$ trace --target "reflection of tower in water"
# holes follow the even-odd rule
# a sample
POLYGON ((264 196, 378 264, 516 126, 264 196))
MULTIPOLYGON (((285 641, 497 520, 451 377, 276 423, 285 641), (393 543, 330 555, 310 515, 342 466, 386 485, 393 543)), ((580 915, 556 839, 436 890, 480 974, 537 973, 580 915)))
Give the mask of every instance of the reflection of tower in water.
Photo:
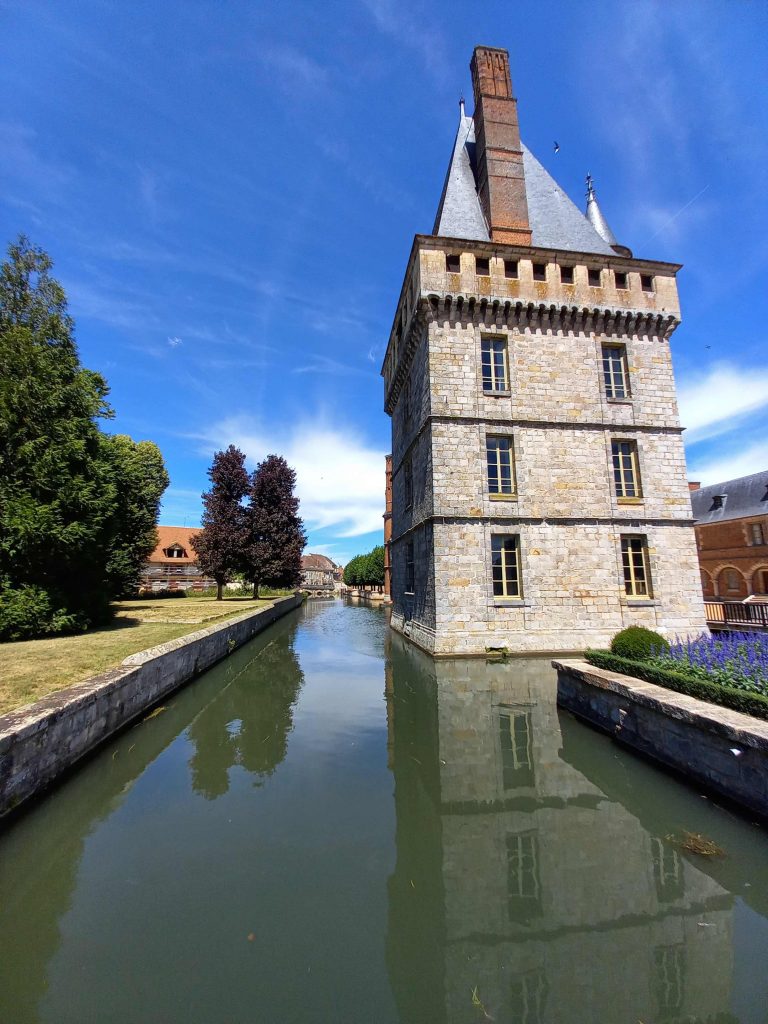
MULTIPOLYGON (((492 1019, 530 1024, 694 1020, 728 1019, 732 973, 731 928, 733 898, 716 881, 689 863, 669 841, 648 829, 630 810, 605 795, 599 764, 589 777, 562 757, 562 735, 549 663, 531 660, 488 664, 471 661, 434 661, 393 637, 388 699, 397 820, 397 866, 391 879, 387 965, 404 1022, 453 1021, 492 1019)), ((564 729, 583 728, 565 719, 564 729)))

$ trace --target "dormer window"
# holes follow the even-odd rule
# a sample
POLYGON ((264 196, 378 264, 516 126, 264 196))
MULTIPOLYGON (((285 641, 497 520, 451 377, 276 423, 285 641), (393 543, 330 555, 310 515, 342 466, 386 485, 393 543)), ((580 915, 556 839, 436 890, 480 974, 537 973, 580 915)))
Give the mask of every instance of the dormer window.
POLYGON ((164 557, 171 559, 174 558, 182 558, 187 557, 186 551, 180 544, 175 544, 163 550, 164 557))
POLYGON ((711 508, 710 511, 712 511, 724 508, 727 497, 727 495, 723 494, 717 494, 713 495, 711 508))

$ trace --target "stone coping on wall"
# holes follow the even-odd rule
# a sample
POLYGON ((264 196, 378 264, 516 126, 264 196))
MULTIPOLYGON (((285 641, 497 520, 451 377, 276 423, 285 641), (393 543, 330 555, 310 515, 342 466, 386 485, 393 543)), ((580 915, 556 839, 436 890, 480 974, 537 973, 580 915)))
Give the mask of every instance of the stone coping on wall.
POLYGON ((43 789, 80 759, 158 702, 209 668, 255 636, 277 619, 300 606, 304 599, 302 594, 277 599, 266 607, 250 611, 127 657, 119 666, 48 695, 33 704, 0 715, 0 817, 43 789))
POLYGON ((551 661, 558 674, 557 704, 613 736, 619 742, 663 765, 691 781, 768 820, 768 722, 635 678, 592 666, 582 660, 557 660, 551 661))
POLYGON ((595 687, 609 690, 676 719, 687 721, 700 728, 706 729, 736 743, 756 748, 768 752, 768 721, 757 719, 742 713, 717 705, 629 676, 592 666, 583 660, 552 660, 553 668, 573 674, 595 687))

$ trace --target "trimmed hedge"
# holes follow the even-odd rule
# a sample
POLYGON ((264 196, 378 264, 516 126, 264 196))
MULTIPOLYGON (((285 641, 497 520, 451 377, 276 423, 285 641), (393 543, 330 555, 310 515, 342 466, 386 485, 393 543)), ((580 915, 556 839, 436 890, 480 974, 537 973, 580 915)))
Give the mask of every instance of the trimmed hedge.
POLYGON ((653 630, 640 626, 630 626, 617 633, 611 641, 610 649, 613 654, 632 660, 644 660, 660 652, 669 650, 669 644, 665 638, 653 630))
POLYGON ((625 658, 603 650, 587 650, 584 655, 588 663, 596 667, 634 677, 712 703, 717 704, 759 718, 768 719, 768 696, 756 694, 706 681, 682 671, 671 670, 625 658))

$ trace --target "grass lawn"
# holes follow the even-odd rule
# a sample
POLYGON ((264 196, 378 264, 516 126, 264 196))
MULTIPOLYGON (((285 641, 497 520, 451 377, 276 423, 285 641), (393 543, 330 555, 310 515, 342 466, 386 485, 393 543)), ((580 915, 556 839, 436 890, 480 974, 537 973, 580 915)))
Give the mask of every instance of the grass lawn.
POLYGON ((0 714, 33 702, 50 693, 118 665, 127 656, 195 631, 216 622, 272 603, 272 598, 256 601, 246 598, 226 598, 221 602, 205 596, 178 599, 132 600, 117 603, 117 617, 108 627, 78 635, 0 644, 0 714))

